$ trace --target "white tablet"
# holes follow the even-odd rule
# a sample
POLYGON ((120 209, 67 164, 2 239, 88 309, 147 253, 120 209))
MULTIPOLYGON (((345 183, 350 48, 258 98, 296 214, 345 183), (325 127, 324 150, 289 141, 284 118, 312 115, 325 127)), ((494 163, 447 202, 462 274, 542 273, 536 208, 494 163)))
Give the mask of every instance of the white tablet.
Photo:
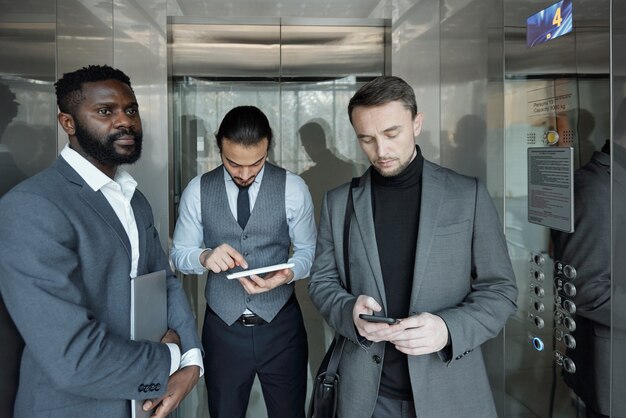
POLYGON ((244 270, 239 272, 228 274, 226 277, 229 279, 234 279, 251 276, 252 275, 257 275, 261 274, 275 271, 294 267, 294 263, 284 263, 282 264, 278 264, 270 266, 248 270, 244 270))

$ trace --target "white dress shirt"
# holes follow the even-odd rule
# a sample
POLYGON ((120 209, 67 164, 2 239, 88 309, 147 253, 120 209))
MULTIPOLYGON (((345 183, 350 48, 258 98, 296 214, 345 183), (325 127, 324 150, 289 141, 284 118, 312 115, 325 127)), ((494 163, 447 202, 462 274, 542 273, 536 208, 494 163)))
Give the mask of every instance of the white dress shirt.
MULTIPOLYGON (((107 176, 77 152, 66 145, 60 155, 83 179, 94 191, 101 191, 113 209, 127 234, 131 245, 131 263, 130 278, 136 277, 139 257, 139 249, 138 230, 131 203, 137 183, 129 173, 118 167, 114 180, 107 176)), ((181 355, 179 345, 168 343, 167 345, 171 354, 171 360, 170 375, 180 368, 191 365, 196 365, 200 367, 202 376, 204 372, 201 352, 198 348, 194 348, 181 355)))
MULTIPOLYGON (((312 200, 306 184, 302 178, 288 171, 286 177, 285 202, 286 219, 289 227, 289 233, 293 248, 293 253, 288 262, 293 263, 294 281, 308 277, 314 256, 316 239, 316 227, 313 212, 312 200)), ((178 270, 186 274, 202 274, 207 270, 200 262, 199 258, 204 249, 204 238, 201 211, 201 174, 190 181, 182 195, 179 207, 179 214, 173 238, 173 246, 170 253, 171 260, 178 270)), ((238 187, 224 167, 224 179, 229 206, 233 216, 237 219, 237 205, 238 187)), ((264 166, 249 187, 250 211, 252 213, 263 177, 265 168, 264 166)))

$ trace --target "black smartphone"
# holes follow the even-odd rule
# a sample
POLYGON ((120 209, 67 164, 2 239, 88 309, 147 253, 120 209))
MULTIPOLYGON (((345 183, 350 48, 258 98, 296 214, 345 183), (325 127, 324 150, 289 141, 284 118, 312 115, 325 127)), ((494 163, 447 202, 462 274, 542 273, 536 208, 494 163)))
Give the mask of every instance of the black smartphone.
POLYGON ((384 317, 372 315, 364 314, 359 314, 359 318, 369 322, 390 324, 391 325, 399 323, 399 320, 394 318, 384 317))

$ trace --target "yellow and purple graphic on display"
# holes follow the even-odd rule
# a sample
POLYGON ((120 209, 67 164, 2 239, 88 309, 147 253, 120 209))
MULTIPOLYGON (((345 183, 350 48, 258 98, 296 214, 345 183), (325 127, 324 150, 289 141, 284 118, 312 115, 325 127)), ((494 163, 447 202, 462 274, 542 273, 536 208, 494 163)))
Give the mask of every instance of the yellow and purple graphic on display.
POLYGON ((539 12, 527 18, 527 46, 532 47, 548 41, 571 32, 573 27, 572 12, 572 0, 562 0, 539 12))

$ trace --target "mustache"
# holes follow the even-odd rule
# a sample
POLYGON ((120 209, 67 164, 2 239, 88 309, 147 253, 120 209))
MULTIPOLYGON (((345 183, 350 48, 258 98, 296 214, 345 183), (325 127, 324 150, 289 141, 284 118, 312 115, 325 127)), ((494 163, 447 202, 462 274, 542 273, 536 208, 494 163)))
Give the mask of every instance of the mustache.
POLYGON ((107 137, 107 144, 111 144, 115 141, 125 136, 131 136, 135 141, 140 142, 141 142, 142 138, 142 134, 137 132, 133 129, 124 128, 120 128, 118 132, 111 134, 107 137))

